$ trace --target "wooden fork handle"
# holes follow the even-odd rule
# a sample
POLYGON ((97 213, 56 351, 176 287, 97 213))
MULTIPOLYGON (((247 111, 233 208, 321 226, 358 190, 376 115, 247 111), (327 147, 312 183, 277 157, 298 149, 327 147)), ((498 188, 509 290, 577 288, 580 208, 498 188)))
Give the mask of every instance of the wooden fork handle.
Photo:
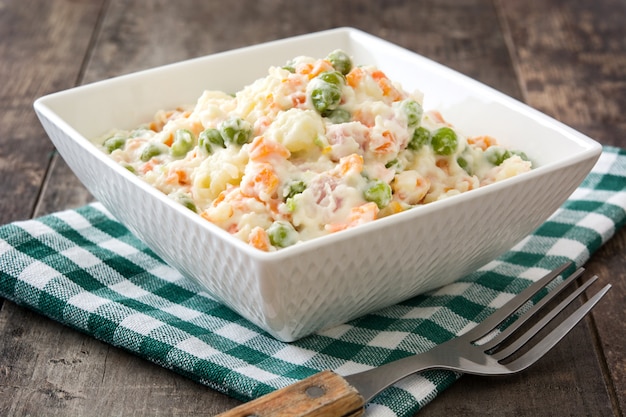
POLYGON ((339 375, 327 369, 308 378, 249 402, 221 414, 216 417, 271 417, 304 416, 308 417, 325 416, 354 417, 361 416, 364 411, 364 400, 355 388, 339 375))

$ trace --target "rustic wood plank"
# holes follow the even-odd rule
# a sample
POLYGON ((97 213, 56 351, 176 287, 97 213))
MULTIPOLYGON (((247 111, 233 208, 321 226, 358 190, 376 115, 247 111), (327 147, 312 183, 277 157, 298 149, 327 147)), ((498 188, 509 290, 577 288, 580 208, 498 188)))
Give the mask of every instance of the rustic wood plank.
POLYGON ((600 0, 592 2, 586 1, 538 0, 519 2, 509 2, 498 0, 511 43, 515 46, 513 54, 525 98, 527 103, 603 143, 609 145, 624 146, 626 95, 624 68, 626 64, 626 36, 624 32, 624 18, 626 14, 626 3, 620 0, 600 0))
POLYGON ((238 402, 190 380, 126 352, 94 339, 9 302, 5 302, 0 317, 0 329, 3 341, 0 345, 0 416, 45 415, 49 416, 108 415, 186 416, 195 415, 213 415, 227 408, 234 407, 238 402))
POLYGON ((602 284, 610 283, 613 287, 602 302, 594 310, 592 315, 598 334, 597 348, 602 354, 606 362, 604 366, 609 379, 608 384, 613 394, 612 400, 614 409, 623 415, 626 410, 626 336, 626 324, 623 319, 626 315, 626 229, 622 228, 607 244, 603 246, 587 265, 588 269, 599 275, 602 284))
MULTIPOLYGON (((624 69, 626 62, 626 31, 623 26, 626 15, 626 3, 619 0, 578 1, 535 0, 522 2, 498 2, 510 42, 514 47, 513 55, 526 101, 531 105, 607 145, 626 147, 626 81, 624 69)), ((626 312, 626 255, 625 246, 626 232, 622 229, 589 263, 588 267, 600 276, 602 284, 611 283, 615 287, 592 313, 599 338, 597 345, 602 360, 607 360, 608 388, 616 415, 626 412, 626 337, 626 324, 623 319, 626 312)))
POLYGON ((0 39, 7 40, 0 43, 0 99, 0 219, 0 224, 31 216, 54 148, 46 136, 33 111, 32 104, 37 97, 55 91, 73 86, 81 72, 81 63, 86 52, 99 15, 102 2, 55 2, 36 0, 13 0, 2 2, 0 10, 0 39))
POLYGON ((34 216, 40 216, 61 210, 80 207, 95 200, 91 194, 82 184, 59 154, 55 151, 52 155, 49 170, 50 176, 46 178, 42 188, 43 190, 42 198, 39 199, 35 208, 34 216))
MULTIPOLYGON (((132 3, 110 0, 95 48, 82 78, 78 80, 82 55, 74 43, 87 42, 89 24, 58 24, 57 19, 77 4, 59 0, 40 6, 41 17, 51 14, 40 32, 83 30, 76 39, 56 42, 43 56, 79 51, 71 66, 57 65, 53 58, 43 59, 57 71, 63 67, 66 73, 40 73, 23 73, 14 87, 4 87, 14 109, 10 117, 14 124, 6 132, 16 136, 15 120, 23 124, 22 115, 31 112, 28 94, 21 92, 42 85, 42 92, 65 88, 77 81, 83 83, 206 54, 293 35, 340 26, 355 26, 425 55, 520 99, 607 143, 625 145, 616 138, 624 136, 624 116, 614 109, 624 108, 624 94, 610 94, 608 103, 600 103, 600 95, 592 91, 593 117, 579 117, 583 93, 567 91, 569 82, 582 80, 593 74, 593 68, 571 69, 563 80, 552 62, 561 44, 544 48, 530 29, 536 20, 544 21, 543 35, 556 36, 565 46, 570 33, 580 30, 574 11, 564 20, 542 12, 556 1, 538 2, 530 6, 488 0, 355 2, 318 0, 313 8, 286 0, 255 2, 169 2, 162 0, 132 3), (567 112, 569 98, 578 104, 567 112)), ((136 357, 33 314, 8 302, 0 313, 0 334, 11 336, 0 341, 0 376, 0 398, 10 398, 9 402, 0 401, 0 415, 90 415, 95 410, 106 415, 210 415, 236 405, 236 401, 136 357), (78 382, 72 382, 72 375, 78 375, 78 382)), ((592 351, 589 322, 574 333, 531 372, 503 381, 466 376, 418 415, 482 415, 490 409, 496 415, 519 413, 549 414, 572 399, 591 415, 602 414, 607 408, 592 409, 607 398, 592 351), (569 373, 563 366, 563 358, 574 360, 580 372, 569 373), (585 387, 585 392, 572 392, 572 386, 585 387)), ((40 214, 81 205, 92 198, 56 156, 36 213, 40 214)), ((608 24, 598 21, 609 12, 620 12, 623 2, 602 0, 598 11, 578 2, 573 9, 584 10, 586 28, 592 36, 596 29, 607 40, 605 54, 615 54, 624 31, 613 17, 608 24)), ((620 288, 606 313, 598 312, 597 321, 610 364, 623 365, 623 327, 606 323, 607 314, 620 320, 625 290, 620 288)), ((28 209, 21 217, 30 216, 34 200, 16 194, 32 194, 37 186, 23 185, 24 178, 7 172, 8 178, 0 180, 0 198, 7 183, 12 202, 5 203, 9 213, 20 213, 25 202, 28 209)), ((623 88, 622 53, 613 64, 604 67, 602 92, 623 88)), ((611 262, 607 269, 624 271, 624 231, 602 251, 611 262)), ((0 166, 26 167, 21 155, 0 153, 0 166)), ((4 58, 20 50, 0 44, 0 71, 4 71, 4 58)), ((32 184, 41 184, 44 170, 38 158, 32 184)), ((625 386, 624 380, 612 376, 616 388, 625 386)), ((7 19, 0 10, 0 35, 7 19)), ((581 53, 577 59, 583 64, 592 56, 581 53)), ((34 136, 46 140, 39 127, 34 136)), ((32 50, 35 43, 32 38, 25 46, 32 50)), ((40 149, 32 143, 26 153, 40 149)), ((16 217, 5 213, 5 223, 16 217)))
MULTIPOLYGON (((81 71, 81 63, 89 47, 91 37, 98 19, 102 2, 91 2, 76 4, 31 0, 21 1, 4 1, 0 6, 0 53, 0 99, 0 213, 0 224, 32 216, 44 176, 54 148, 47 138, 32 109, 32 103, 39 96, 61 89, 73 86, 81 71)), ((0 368, 1 390, 8 388, 5 384, 6 368, 0 368)), ((13 397, 1 395, 3 405, 12 403, 5 400, 13 397)), ((5 332, 1 332, 3 336, 2 351, 5 352, 4 338, 5 332)), ((0 320, 4 318, 4 310, 1 311, 0 320)))

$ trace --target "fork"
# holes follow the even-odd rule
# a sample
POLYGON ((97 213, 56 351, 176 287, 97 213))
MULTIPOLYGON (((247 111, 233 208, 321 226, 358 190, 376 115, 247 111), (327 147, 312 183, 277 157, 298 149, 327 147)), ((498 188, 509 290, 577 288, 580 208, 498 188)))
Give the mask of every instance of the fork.
POLYGON ((346 376, 341 376, 329 370, 324 371, 218 415, 222 417, 325 416, 359 416, 363 414, 366 403, 387 387, 412 374, 426 370, 443 369, 478 375, 506 375, 523 371, 540 359, 568 333, 595 305, 612 286, 607 284, 545 335, 537 335, 541 330, 597 280, 597 276, 591 277, 538 320, 527 330, 520 329, 552 300, 580 277, 584 271, 583 267, 578 269, 504 329, 500 330, 501 325, 507 321, 538 292, 573 265, 569 262, 552 271, 517 295, 481 323, 459 336, 441 344, 428 351, 401 359, 366 371, 346 376), (529 343, 536 335, 539 340, 535 343, 529 343))

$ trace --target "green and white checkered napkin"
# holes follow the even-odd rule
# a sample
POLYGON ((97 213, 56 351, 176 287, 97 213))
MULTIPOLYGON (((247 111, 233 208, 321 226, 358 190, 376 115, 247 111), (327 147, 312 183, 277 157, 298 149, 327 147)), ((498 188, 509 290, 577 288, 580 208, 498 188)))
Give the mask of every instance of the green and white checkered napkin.
MULTIPOLYGON (((503 256, 457 282, 429 293, 290 344, 277 341, 216 301, 161 260, 97 203, 31 220, 9 224, 0 228, 0 295, 113 345, 120 347, 241 400, 254 398, 328 368, 346 375, 429 349, 465 331, 479 322, 543 274, 567 260, 573 260, 579 267, 626 222, 626 150, 606 147, 591 174, 563 206, 546 223, 503 256)), ((411 416, 459 377, 452 372, 432 371, 407 378, 379 395, 367 408, 367 415, 411 416)))

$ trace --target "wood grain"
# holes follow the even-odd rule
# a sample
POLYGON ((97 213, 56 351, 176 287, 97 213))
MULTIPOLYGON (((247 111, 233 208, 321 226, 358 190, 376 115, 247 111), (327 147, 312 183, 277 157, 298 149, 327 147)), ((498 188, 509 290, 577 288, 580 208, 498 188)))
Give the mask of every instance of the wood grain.
MULTIPOLYGON (((208 2, 151 0, 146 2, 47 0, 8 0, 0 3, 0 39, 0 64, 0 212, 0 224, 85 204, 93 199, 58 156, 35 118, 31 103, 38 96, 77 85, 177 61, 280 38, 342 26, 357 27, 433 59, 519 99, 607 145, 626 146, 626 27, 626 3, 622 0, 530 0, 522 2, 499 0, 392 0, 377 2, 316 0, 315 5, 289 0, 261 0, 257 2, 208 2)), ((213 415, 238 405, 237 401, 151 363, 44 318, 7 301, 0 312, 0 416, 51 415, 136 415, 213 415)), ((419 416, 490 415, 622 415, 626 407, 626 323, 626 230, 622 229, 590 261, 586 267, 614 286, 588 319, 532 369, 518 376, 497 379, 465 376, 420 412, 419 416)))
POLYGON ((128 415, 169 416, 213 415, 228 408, 235 407, 239 402, 131 354, 98 341, 45 318, 9 302, 5 302, 0 317, 0 327, 3 337, 0 346, 0 416, 22 416, 35 415, 58 416, 128 415))
POLYGON ((31 217, 54 149, 38 121, 32 108, 35 98, 45 94, 74 86, 81 73, 83 61, 88 52, 92 35, 98 20, 102 1, 76 3, 59 1, 14 0, 2 2, 0 10, 0 61, 0 168, 0 224, 31 217))
POLYGON ((567 1, 554 1, 533 0, 521 2, 500 1, 500 8, 508 37, 515 48, 512 52, 525 100, 528 104, 546 113, 605 144, 623 145, 626 126, 623 112, 626 107, 626 81, 623 73, 626 62, 626 38, 623 34, 626 14, 626 2, 619 0, 599 0, 592 2, 583 0, 567 1))
MULTIPOLYGON (((515 47, 512 53, 527 103, 607 145, 625 146, 626 120, 624 113, 626 106, 626 78, 624 70, 626 62, 626 37, 623 33, 626 14, 626 2, 613 0, 585 1, 548 1, 535 0, 522 2, 499 2, 507 36, 515 47)), ((593 313, 594 321, 598 327, 596 346, 599 362, 606 360, 607 387, 614 410, 626 411, 626 344, 624 319, 626 315, 626 283, 624 279, 626 260, 626 230, 621 230, 589 263, 588 268, 599 275, 601 284, 610 283, 615 287, 593 313)))
POLYGON ((364 398, 342 377, 328 369, 302 380, 220 414, 217 417, 315 417, 335 416, 340 417, 357 417, 362 415, 364 411, 364 398))

